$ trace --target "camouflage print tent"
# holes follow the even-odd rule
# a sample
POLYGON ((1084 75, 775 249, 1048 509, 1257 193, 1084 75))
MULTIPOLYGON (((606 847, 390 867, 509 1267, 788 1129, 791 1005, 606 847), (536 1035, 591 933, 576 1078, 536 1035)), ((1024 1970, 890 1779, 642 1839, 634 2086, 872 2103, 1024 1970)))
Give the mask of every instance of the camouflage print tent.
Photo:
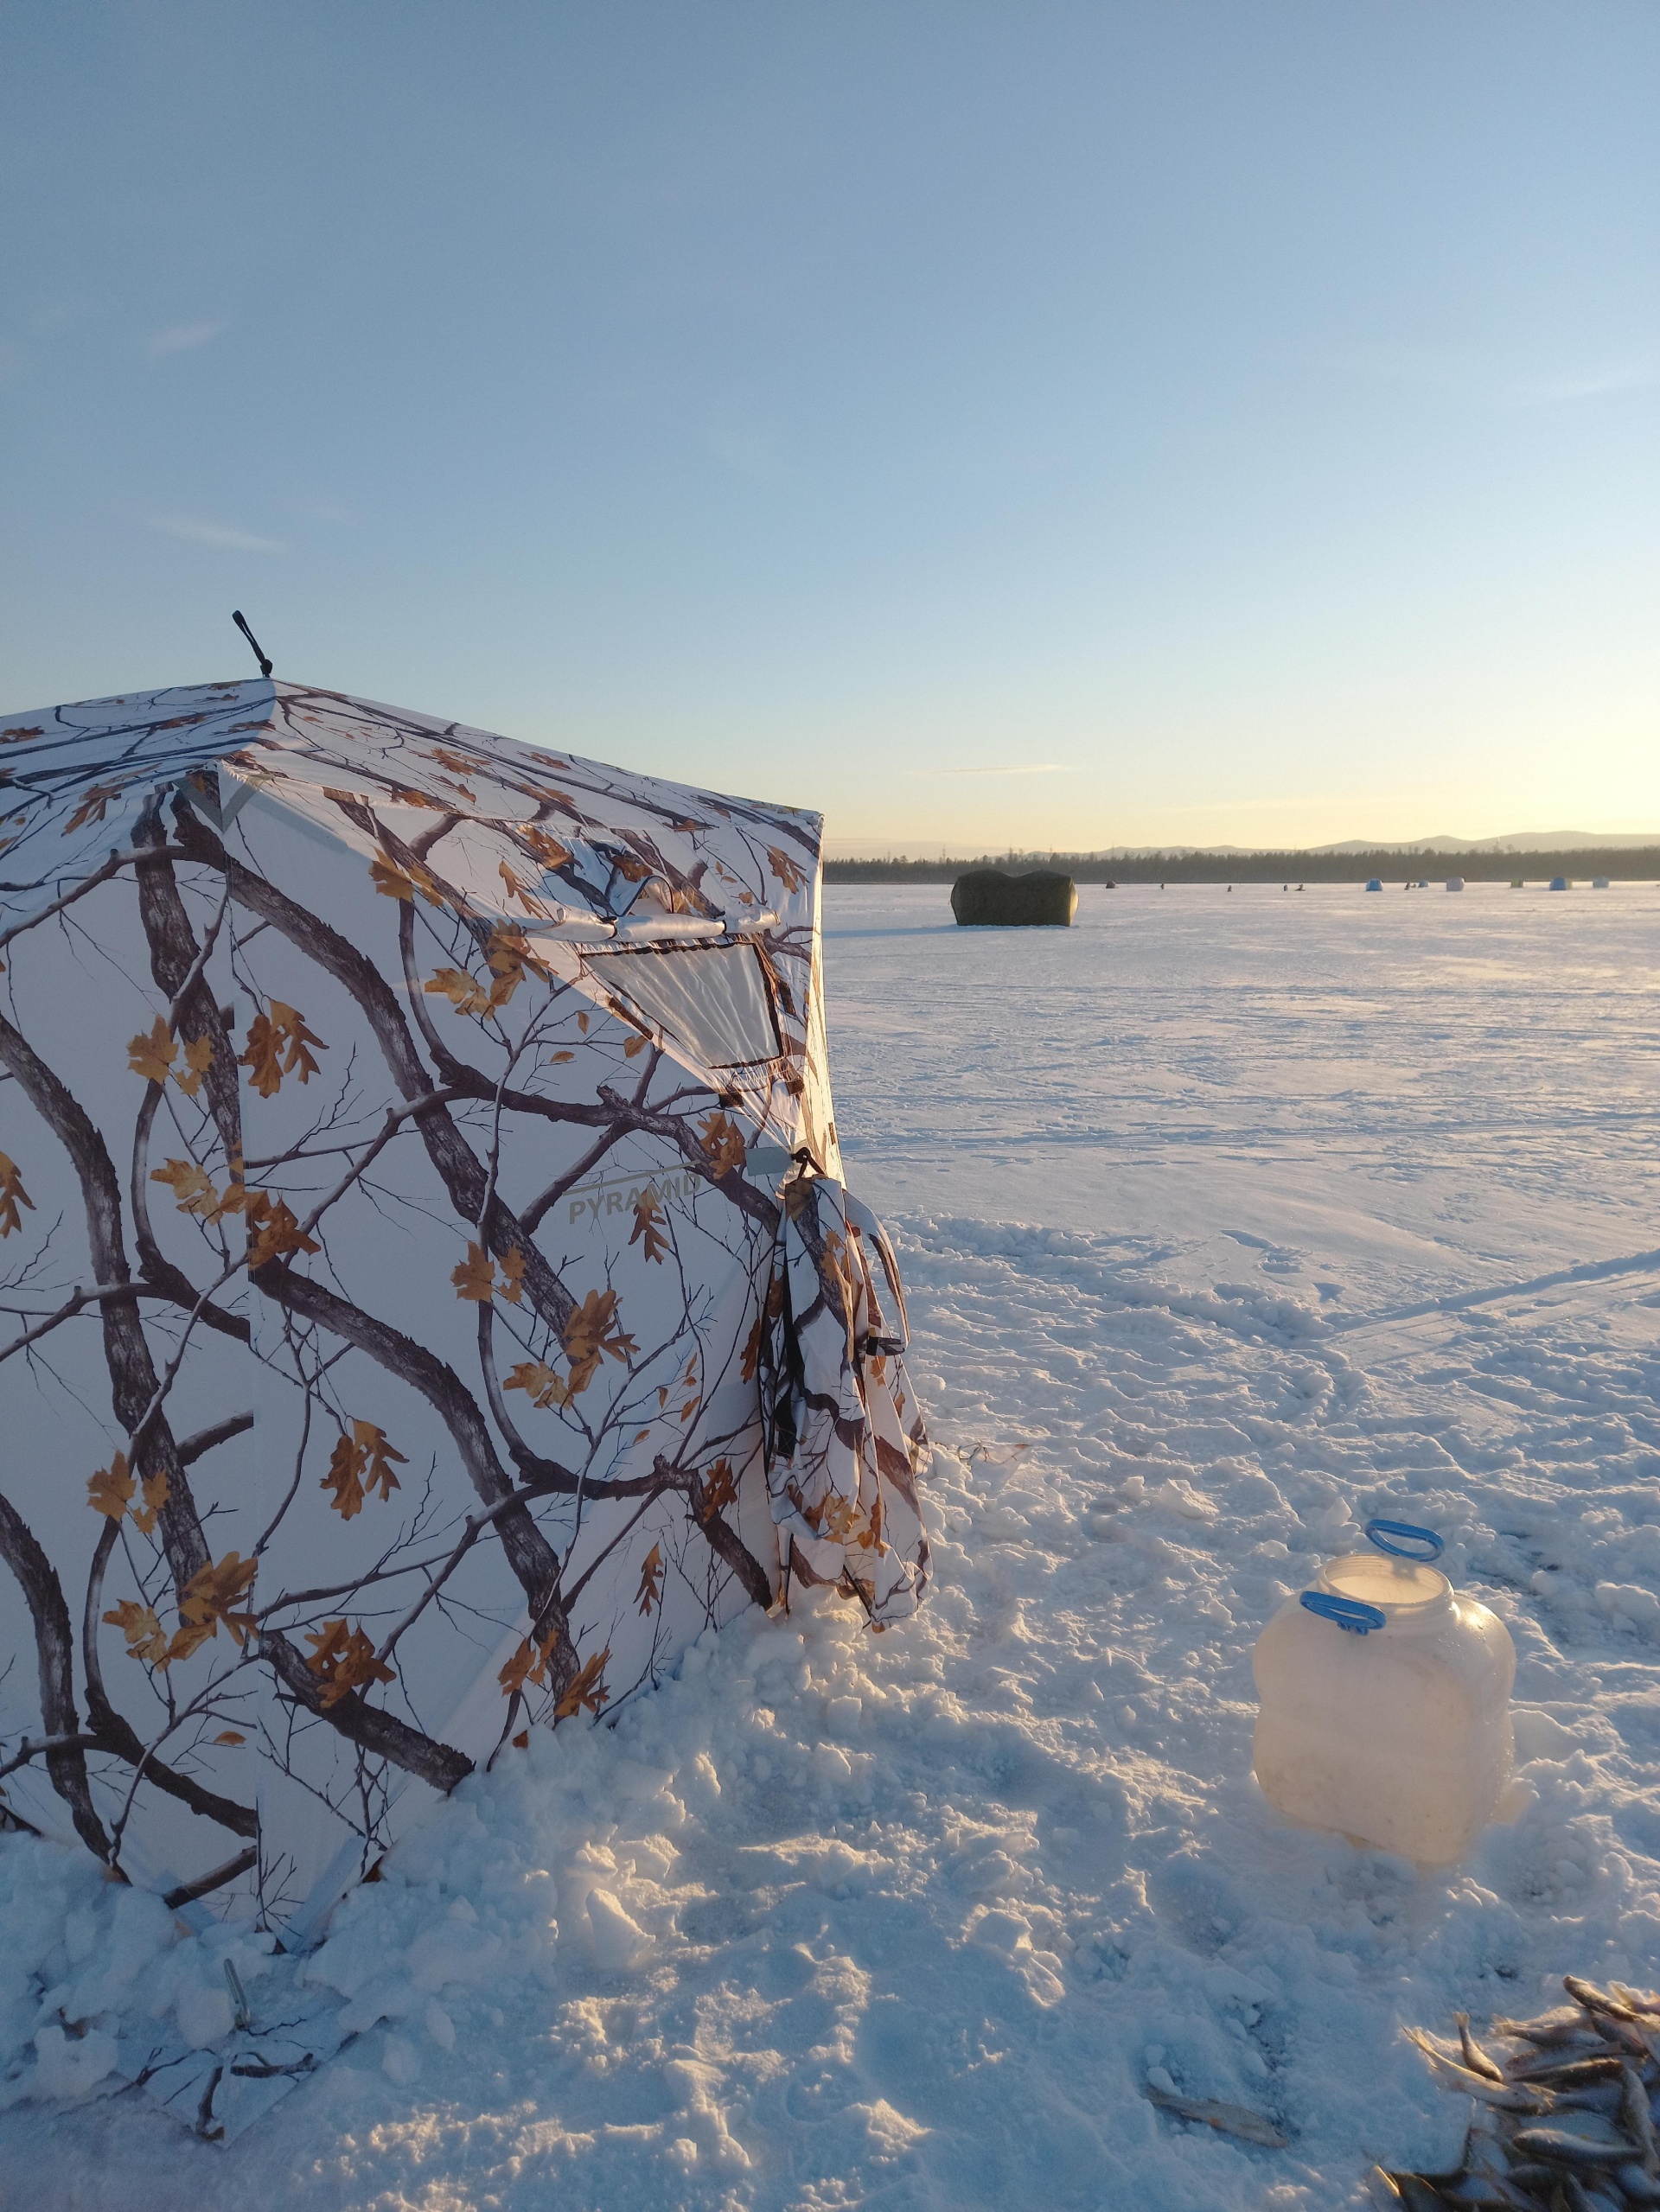
POLYGON ((924 1437, 903 1371, 903 1302, 886 1238, 842 1186, 827 1079, 819 955, 819 819, 641 777, 342 696, 261 679, 103 700, 0 721, 0 1814, 84 1843, 135 1882, 304 1935, 436 1796, 546 1725, 615 1712, 707 1626, 797 1580, 834 1584, 879 1626, 913 1610, 928 1577, 915 1485, 924 1437))

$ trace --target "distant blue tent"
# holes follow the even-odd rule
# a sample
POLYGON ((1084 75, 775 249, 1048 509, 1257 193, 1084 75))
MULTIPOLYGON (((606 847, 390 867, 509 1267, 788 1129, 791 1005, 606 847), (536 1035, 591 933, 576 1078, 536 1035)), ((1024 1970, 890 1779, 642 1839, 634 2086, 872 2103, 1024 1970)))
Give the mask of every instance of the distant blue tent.
POLYGON ((1564 877, 1559 876, 1553 878, 1548 887, 1551 892, 1567 891, 1572 888, 1570 882, 1564 877))
POLYGON ((1446 889, 1448 892, 1462 892, 1465 888, 1465 881, 1460 876, 1446 879, 1446 889))
POLYGON ((1365 889, 1369 892, 1381 892, 1382 887, 1380 878, 1374 877, 1366 882, 1365 889))
POLYGON ((1610 888, 1610 879, 1606 876, 1593 877, 1592 887, 1596 889, 1605 889, 1610 888))

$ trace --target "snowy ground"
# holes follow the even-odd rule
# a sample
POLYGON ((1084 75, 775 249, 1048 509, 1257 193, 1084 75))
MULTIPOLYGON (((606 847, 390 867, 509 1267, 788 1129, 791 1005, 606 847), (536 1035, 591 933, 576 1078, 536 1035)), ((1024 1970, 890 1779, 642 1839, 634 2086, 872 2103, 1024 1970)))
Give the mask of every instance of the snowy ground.
MULTIPOLYGON (((1660 889, 1594 893, 1088 889, 1073 933, 954 933, 942 889, 830 891, 827 955, 839 1118, 854 1184, 892 1220, 911 1289, 916 1375, 942 1447, 931 1492, 939 1580, 923 1619, 878 1640, 833 1607, 728 1630, 613 1731, 565 1731, 456 1802, 342 1913, 311 1972, 363 2030, 335 2062, 227 2150, 200 2145, 130 2095, 0 2114, 0 2202, 137 2212, 289 2207, 800 2212, 1318 2208, 1351 2202, 1366 2159, 1429 2163, 1456 2148, 1462 2114, 1398 2037, 1401 2024, 1536 2006, 1564 1968, 1645 1982, 1660 1978, 1660 1238, 1654 1202, 1660 889), (1250 1780, 1250 1645, 1267 1615, 1371 1513, 1391 1508, 1446 1532, 1452 1574, 1504 1616, 1519 1649, 1517 1816, 1445 1877, 1284 1826, 1250 1780), (1267 2152, 1171 2122, 1142 2094, 1149 2073, 1273 2117, 1292 2146, 1267 2152)), ((227 1937, 177 1943, 159 1906, 90 1881, 80 1864, 14 1841, 0 1850, 0 2062, 30 2046, 42 2003, 114 2029, 165 2009, 213 2024, 227 1937)), ((257 2011, 292 1992, 244 1939, 236 1953, 257 2011)), ((36 2086, 69 2088, 80 2051, 47 2035, 36 2086)))

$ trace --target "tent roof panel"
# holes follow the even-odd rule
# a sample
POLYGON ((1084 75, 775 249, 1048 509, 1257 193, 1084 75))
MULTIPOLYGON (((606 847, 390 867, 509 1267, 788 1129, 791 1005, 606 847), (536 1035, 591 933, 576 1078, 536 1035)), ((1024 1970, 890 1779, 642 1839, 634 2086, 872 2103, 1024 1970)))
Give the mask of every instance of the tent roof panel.
POLYGON ((25 915, 50 902, 61 884, 129 840, 157 791, 215 768, 340 834, 349 819, 381 846, 431 849, 434 833, 456 854, 455 889, 482 910, 557 921, 559 908, 612 919, 645 903, 715 920, 776 910, 784 928, 808 920, 823 825, 814 813, 707 792, 403 710, 327 691, 264 679, 126 694, 0 718, 1 895, 14 913, 25 915))

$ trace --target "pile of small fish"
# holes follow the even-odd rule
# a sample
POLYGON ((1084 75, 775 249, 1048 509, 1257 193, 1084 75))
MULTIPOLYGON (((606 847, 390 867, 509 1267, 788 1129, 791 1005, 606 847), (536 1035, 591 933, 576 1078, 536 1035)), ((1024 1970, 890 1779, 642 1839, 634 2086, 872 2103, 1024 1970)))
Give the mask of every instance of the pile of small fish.
POLYGON ((1615 1984, 1605 1991, 1572 1975, 1563 1980, 1573 2004, 1526 2021, 1496 2019, 1484 2045, 1473 2040, 1466 2014, 1454 2015, 1459 2036, 1456 2049, 1416 2030, 1407 2031, 1443 2080, 1478 2101, 1459 2171, 1433 2177, 1372 2168, 1368 2181, 1379 2212, 1443 2212, 1446 2207, 1510 2207, 1513 2212, 1626 2212, 1626 2207, 1660 2207, 1660 2135, 1656 2134, 1655 2102, 1660 2099, 1660 1998, 1615 1984))

